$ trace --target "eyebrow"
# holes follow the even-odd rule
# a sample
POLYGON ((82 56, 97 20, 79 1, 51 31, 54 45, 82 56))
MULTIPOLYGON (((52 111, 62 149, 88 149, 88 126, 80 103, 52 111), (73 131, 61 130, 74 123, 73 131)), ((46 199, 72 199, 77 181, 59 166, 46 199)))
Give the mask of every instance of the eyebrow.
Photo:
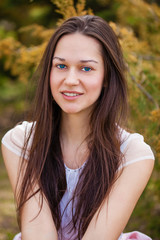
POLYGON ((65 61, 65 59, 63 58, 57 57, 53 57, 53 61, 55 59, 57 59, 61 61, 65 61))
POLYGON ((99 63, 97 61, 93 60, 81 60, 79 61, 83 63, 90 62, 99 63))
MULTIPOLYGON (((80 60, 80 62, 85 63, 90 62, 99 63, 97 61, 90 59, 88 60, 80 60)), ((63 58, 59 57, 53 57, 53 61, 55 59, 57 59, 64 62, 65 61, 67 61, 63 58)))

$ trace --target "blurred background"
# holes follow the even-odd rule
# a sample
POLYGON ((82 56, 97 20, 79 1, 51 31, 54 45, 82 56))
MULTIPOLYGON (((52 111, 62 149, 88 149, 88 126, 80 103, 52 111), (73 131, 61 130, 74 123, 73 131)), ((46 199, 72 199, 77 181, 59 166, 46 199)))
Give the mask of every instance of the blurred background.
MULTIPOLYGON (((128 74, 127 74, 129 90, 130 118, 127 126, 134 131, 138 132, 144 136, 146 142, 151 146, 156 158, 155 167, 150 181, 138 203, 126 228, 125 231, 131 231, 136 230, 141 231, 149 235, 155 240, 160 240, 160 176, 159 172, 160 168, 160 98, 160 0, 145 0, 79 0, 75 1, 71 0, 4 0, 0 2, 0 137, 2 137, 7 130, 11 128, 19 121, 24 120, 31 105, 36 84, 33 80, 32 76, 40 60, 46 45, 56 27, 67 18, 76 15, 93 14, 98 15, 107 20, 117 35, 123 49, 125 59, 128 66, 128 74)), ((1 156, 0 154, 0 240, 11 240, 18 231, 13 196, 1 156)))

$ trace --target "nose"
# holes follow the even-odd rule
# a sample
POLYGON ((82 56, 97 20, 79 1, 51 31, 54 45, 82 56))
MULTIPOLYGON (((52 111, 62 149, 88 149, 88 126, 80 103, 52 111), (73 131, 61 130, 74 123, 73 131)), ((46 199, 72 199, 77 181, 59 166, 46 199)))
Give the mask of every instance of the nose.
POLYGON ((79 83, 78 75, 75 69, 69 69, 66 75, 65 80, 65 84, 68 85, 78 85, 79 83))

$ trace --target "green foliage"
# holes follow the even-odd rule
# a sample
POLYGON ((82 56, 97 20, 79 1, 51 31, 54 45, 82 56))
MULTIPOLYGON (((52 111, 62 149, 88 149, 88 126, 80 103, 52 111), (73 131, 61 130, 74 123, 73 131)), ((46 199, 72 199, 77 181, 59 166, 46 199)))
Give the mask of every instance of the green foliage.
POLYGON ((92 12, 89 8, 89 10, 85 10, 85 0, 78 0, 76 4, 76 7, 74 7, 74 1, 72 0, 52 0, 50 1, 56 5, 58 9, 56 11, 64 17, 61 19, 59 19, 58 24, 59 25, 61 24, 70 17, 84 15, 88 14, 92 14, 92 12))
POLYGON ((17 35, 15 31, 6 31, 1 25, 0 28, 0 39, 8 38, 9 37, 13 37, 15 40, 17 37, 17 35))

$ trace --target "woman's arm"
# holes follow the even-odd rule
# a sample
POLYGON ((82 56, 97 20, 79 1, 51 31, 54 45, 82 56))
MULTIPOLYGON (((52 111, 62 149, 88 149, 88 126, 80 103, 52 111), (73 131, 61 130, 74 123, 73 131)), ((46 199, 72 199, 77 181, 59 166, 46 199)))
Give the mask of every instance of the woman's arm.
MULTIPOLYGON (((38 192, 37 194, 28 201, 27 202, 24 206, 22 211, 21 224, 22 239, 25 240, 36 240, 34 239, 43 240, 57 240, 58 238, 56 228, 52 218, 50 210, 48 205, 45 199, 43 199, 43 205, 42 209, 40 213, 39 212, 40 208, 39 197, 40 197, 38 192), (37 217, 38 212, 39 214, 37 217)), ((9 150, 2 143, 2 152, 5 164, 8 174, 12 187, 14 193, 15 195, 15 191, 17 180, 18 174, 18 170, 20 163, 20 157, 15 154, 9 150)))
POLYGON ((105 200, 103 205, 100 211, 99 215, 95 214, 88 227, 86 232, 81 240, 91 240, 89 239, 95 240, 99 239, 100 240, 117 240, 124 229, 137 202, 145 187, 149 179, 153 169, 154 164, 153 160, 147 159, 149 160, 144 160, 130 165, 124 168, 123 172, 115 183, 109 197, 105 200))

